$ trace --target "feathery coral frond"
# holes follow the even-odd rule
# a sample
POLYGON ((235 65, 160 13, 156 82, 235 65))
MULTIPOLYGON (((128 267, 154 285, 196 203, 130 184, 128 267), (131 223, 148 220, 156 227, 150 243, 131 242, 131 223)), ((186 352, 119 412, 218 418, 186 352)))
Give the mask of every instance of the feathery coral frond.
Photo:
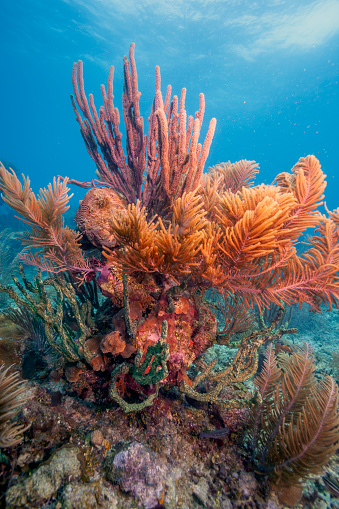
POLYGON ((20 409, 27 401, 26 388, 24 384, 19 378, 19 372, 11 372, 12 366, 6 368, 3 364, 0 368, 0 448, 11 447, 18 444, 22 439, 22 433, 31 426, 17 425, 9 421, 18 414, 20 409))
POLYGON ((213 182, 218 181, 218 192, 230 191, 234 193, 242 190, 242 187, 251 187, 253 184, 253 180, 259 172, 259 165, 254 161, 242 160, 235 163, 221 163, 209 168, 205 178, 213 182))
POLYGON ((55 224, 56 226, 60 226, 62 222, 62 215, 69 208, 68 203, 73 194, 68 195, 69 188, 67 188, 67 178, 62 181, 58 178, 53 180, 53 188, 50 183, 47 189, 40 189, 40 195, 36 198, 30 187, 30 180, 23 175, 23 186, 13 170, 9 171, 0 163, 0 187, 4 201, 21 215, 20 219, 33 228, 40 230, 46 229, 47 225, 55 224))
POLYGON ((339 439, 339 419, 337 411, 338 401, 338 388, 331 376, 327 376, 314 386, 297 418, 291 421, 287 429, 284 429, 282 445, 285 460, 281 459, 276 465, 275 469, 283 483, 295 482, 295 477, 304 478, 311 473, 318 473, 328 461, 335 452, 339 439))
POLYGON ((64 270, 68 270, 73 273, 89 272, 89 265, 81 250, 79 240, 82 235, 64 226, 63 214, 69 209, 68 203, 73 194, 68 196, 67 177, 62 181, 54 178, 53 183, 48 185, 47 189, 41 189, 37 199, 30 188, 30 180, 23 175, 23 186, 12 169, 10 173, 0 162, 0 189, 3 193, 3 200, 21 215, 20 219, 32 228, 32 233, 27 232, 19 238, 26 246, 43 248, 43 258, 38 254, 23 254, 22 259, 27 263, 52 272, 58 272, 64 270))
POLYGON ((300 158, 298 162, 292 169, 292 174, 282 173, 277 176, 274 182, 285 191, 292 192, 296 199, 297 203, 296 208, 292 211, 291 216, 286 225, 288 229, 293 230, 293 238, 300 235, 301 232, 308 228, 317 226, 320 213, 315 210, 322 204, 323 195, 326 185, 325 176, 321 169, 319 161, 313 155, 309 155, 305 158, 300 158))
POLYGON ((113 234, 119 242, 125 247, 119 250, 112 251, 106 248, 103 253, 108 260, 114 263, 123 264, 124 268, 132 271, 139 270, 147 272, 156 270, 157 265, 161 263, 155 241, 157 222, 156 218, 147 222, 146 209, 140 205, 140 201, 137 201, 136 205, 132 204, 128 205, 127 210, 119 211, 112 217, 110 224, 113 234))
POLYGON ((38 204, 45 222, 48 224, 54 224, 61 227, 63 221, 62 216, 69 208, 68 202, 73 195, 74 194, 68 195, 69 188, 67 188, 68 178, 61 180, 53 178, 53 185, 49 182, 47 189, 41 189, 38 199, 38 204))
POLYGON ((220 254, 219 243, 223 233, 221 229, 214 223, 208 223, 207 228, 206 226, 204 236, 202 240, 201 251, 202 260, 200 266, 200 276, 211 286, 218 286, 224 283, 227 278, 220 259, 220 254))
POLYGON ((339 208, 338 208, 333 211, 329 211, 325 202, 325 207, 327 212, 329 215, 329 216, 335 224, 338 230, 339 228, 339 208))
POLYGON ((227 192, 221 196, 219 208, 217 212, 218 223, 225 232, 223 240, 220 244, 220 248, 224 255, 224 259, 227 266, 235 266, 239 268, 255 259, 266 256, 276 251, 278 246, 287 242, 291 245, 287 232, 283 228, 289 216, 289 212, 294 204, 294 197, 290 194, 280 195, 276 189, 269 186, 262 185, 255 188, 245 189, 235 194, 227 192))
POLYGON ((104 254, 108 260, 114 263, 122 264, 127 271, 138 271, 170 273, 174 275, 179 274, 188 274, 192 268, 197 265, 197 256, 200 251, 202 240, 205 234, 204 229, 208 223, 204 218, 206 213, 202 208, 200 197, 192 193, 184 193, 182 197, 177 199, 174 204, 171 222, 165 224, 160 217, 154 217, 151 221, 147 220, 145 207, 141 207, 139 200, 136 205, 129 205, 126 211, 119 211, 111 220, 112 233, 124 247, 119 250, 112 251, 106 248, 104 254))
POLYGON ((193 192, 188 193, 184 193, 182 197, 177 199, 174 204, 171 224, 166 229, 160 217, 159 222, 160 228, 158 232, 156 240, 159 250, 163 256, 162 270, 165 272, 189 273, 193 267, 197 265, 197 256, 201 249, 201 245, 204 234, 204 229, 208 224, 205 218, 206 212, 202 209, 203 205, 199 197, 193 192))
POLYGON ((241 332, 248 331, 253 325, 255 321, 255 316, 253 312, 250 308, 244 306, 243 300, 236 295, 228 297, 221 288, 217 295, 214 293, 214 302, 217 302, 217 306, 223 316, 223 326, 222 330, 219 330, 218 334, 222 336, 230 337, 231 334, 237 334, 241 332))
POLYGON ((213 180, 209 178, 205 173, 201 180, 201 184, 197 191, 200 194, 204 204, 204 209, 206 212, 206 218, 210 221, 215 221, 215 216, 216 210, 219 203, 220 199, 218 192, 220 182, 220 178, 213 180))
POLYGON ((258 433, 264 435, 264 439, 261 435, 261 441, 267 439, 267 432, 265 429, 266 424, 268 421, 268 413, 270 410, 269 401, 273 402, 276 389, 281 377, 282 373, 281 369, 278 367, 276 357, 275 357, 272 343, 267 347, 262 368, 260 372, 255 379, 254 384, 261 397, 261 401, 259 405, 253 408, 251 415, 251 425, 252 453, 253 455, 252 460, 254 460, 258 441, 258 433))
POLYGON ((253 454, 259 469, 270 474, 273 480, 280 486, 295 486, 311 473, 319 473, 328 460, 335 451, 339 438, 338 389, 333 379, 328 376, 319 383, 314 376, 314 360, 310 346, 306 345, 290 356, 282 355, 278 357, 281 367, 277 366, 276 359, 271 346, 267 351, 262 373, 256 378, 255 383, 262 397, 262 404, 252 410, 252 430, 251 435, 253 454))
POLYGON ((30 179, 22 174, 23 180, 23 186, 13 170, 9 171, 0 163, 0 189, 3 193, 2 198, 8 205, 19 213, 22 217, 23 222, 30 225, 39 227, 43 221, 42 214, 36 198, 30 187, 30 179))

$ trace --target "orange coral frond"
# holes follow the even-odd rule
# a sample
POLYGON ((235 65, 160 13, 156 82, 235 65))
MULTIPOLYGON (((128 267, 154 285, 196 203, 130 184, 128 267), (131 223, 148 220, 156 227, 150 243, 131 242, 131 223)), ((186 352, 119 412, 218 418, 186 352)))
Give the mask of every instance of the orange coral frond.
POLYGON ((185 193, 174 202, 172 218, 172 225, 178 226, 178 233, 181 235, 186 235, 195 231, 204 229, 208 222, 205 220, 206 212, 203 207, 203 203, 199 195, 194 192, 185 193))
POLYGON ((199 193, 203 201, 204 207, 205 212, 206 210, 206 216, 210 221, 215 219, 215 214, 218 203, 219 205, 220 198, 218 192, 219 187, 220 179, 215 179, 213 182, 212 179, 206 177, 206 175, 202 175, 201 184, 199 187, 197 192, 199 193))
POLYGON ((218 286, 223 283, 227 277, 220 262, 220 257, 219 242, 222 235, 221 229, 215 223, 209 223, 205 230, 205 234, 202 243, 201 250, 202 262, 200 265, 200 274, 204 280, 210 282, 211 285, 218 286))
POLYGON ((114 235, 121 244, 126 245, 143 250, 151 247, 152 237, 157 225, 156 218, 150 221, 147 220, 147 213, 145 207, 141 207, 139 199, 135 205, 133 204, 128 205, 127 209, 117 211, 111 219, 110 224, 114 235))
POLYGON ((330 309, 334 306, 339 307, 339 247, 336 234, 334 224, 328 219, 318 230, 319 235, 310 239, 311 248, 300 257, 296 255, 293 246, 283 248, 261 260, 255 260, 245 268, 232 274, 231 271, 224 285, 229 291, 237 294, 243 298, 246 305, 251 306, 255 302, 259 307, 266 306, 271 302, 281 306, 281 300, 289 305, 296 303, 308 302, 312 310, 320 311, 320 303, 328 305, 330 309))
POLYGON ((184 193, 182 197, 177 199, 174 203, 171 225, 166 228, 159 217, 159 230, 156 239, 156 243, 160 253, 163 255, 163 260, 162 271, 174 273, 189 273, 192 267, 197 265, 196 257, 200 251, 202 242, 205 234, 203 230, 207 227, 208 222, 205 218, 206 213, 203 209, 203 205, 199 196, 194 192, 184 193), (186 269, 183 265, 187 265, 186 269))
POLYGON ((256 378, 254 382, 256 388, 259 392, 262 398, 268 400, 274 397, 276 390, 277 383, 281 376, 282 372, 280 368, 278 367, 275 355, 273 349, 273 345, 272 343, 266 348, 265 356, 262 368, 260 372, 256 378))
POLYGON ((223 193, 220 197, 220 203, 218 208, 219 212, 218 216, 221 222, 227 225, 234 225, 244 214, 248 210, 255 210, 258 205, 266 198, 270 198, 277 203, 277 208, 281 208, 281 214, 287 217, 296 205, 296 201, 291 193, 281 193, 277 187, 262 184, 258 186, 248 189, 244 188, 240 191, 236 193, 228 192, 223 193))
POLYGON ((69 188, 67 188, 68 179, 66 178, 62 181, 58 178, 53 180, 53 187, 50 183, 47 189, 40 189, 40 194, 37 199, 30 187, 30 180, 23 175, 23 185, 19 180, 12 169, 10 173, 0 162, 0 187, 4 201, 12 208, 17 211, 20 215, 19 219, 33 228, 44 230, 52 226, 61 226, 62 215, 68 208, 68 202, 73 195, 68 195, 69 188))
POLYGON ((19 180, 13 170, 9 171, 0 163, 0 189, 2 192, 2 198, 7 204, 22 216, 20 219, 27 224, 31 226, 40 227, 43 222, 43 217, 37 200, 30 187, 30 180, 23 175, 23 185, 19 180))
POLYGON ((219 247, 223 253, 225 261, 228 266, 233 265, 239 268, 255 259, 266 256, 274 252, 280 244, 290 243, 287 233, 282 230, 289 216, 290 211, 295 202, 291 194, 282 195, 273 190, 271 186, 260 186, 256 188, 244 189, 236 194, 226 193, 221 197, 220 208, 217 213, 218 221, 223 229, 225 234, 219 247))
MULTIPOLYGON (((339 262, 328 264, 325 256, 315 250, 308 257, 300 258, 295 255, 290 258, 287 263, 285 268, 276 274, 272 274, 267 277, 260 278, 260 285, 262 289, 259 293, 264 296, 272 302, 279 303, 279 299, 290 305, 294 303, 307 302, 313 310, 320 311, 320 304, 323 303, 328 305, 330 309, 334 306, 338 307, 339 299, 339 281, 338 274, 339 262)), ((335 253, 329 252, 328 257, 332 257, 335 253)), ((338 260, 337 252, 334 257, 338 260)))
POLYGON ((333 379, 328 376, 318 383, 314 376, 315 367, 312 350, 308 344, 290 356, 282 355, 278 357, 283 373, 282 377, 271 347, 266 354, 264 369, 260 377, 255 380, 255 384, 262 390, 265 386, 269 386, 269 391, 262 391, 262 403, 251 411, 251 429, 250 434, 253 450, 253 457, 256 461, 257 467, 265 472, 269 472, 275 483, 283 487, 298 485, 307 476, 312 473, 319 473, 336 449, 339 438, 338 388, 333 379))
POLYGON ((155 240, 158 219, 154 218, 149 222, 146 217, 146 210, 138 200, 136 205, 128 205, 127 210, 119 211, 112 217, 111 222, 112 233, 123 247, 119 250, 112 251, 106 247, 103 253, 108 260, 114 263, 123 264, 126 269, 133 271, 140 271, 151 272, 157 269, 158 264, 161 263, 158 252, 154 242, 155 240))
POLYGON ((62 220, 62 216, 69 208, 68 202, 73 195, 74 194, 68 195, 69 188, 67 187, 68 179, 67 177, 61 181, 60 178, 53 178, 53 185, 49 182, 47 189, 40 189, 40 194, 38 198, 38 203, 45 222, 50 225, 55 224, 60 225, 62 220))
POLYGON ((26 263, 34 265, 44 270, 52 271, 65 270, 76 260, 80 268, 86 265, 79 243, 80 234, 63 226, 63 214, 69 208, 68 203, 73 194, 69 195, 67 185, 68 179, 53 179, 53 184, 49 184, 47 189, 41 189, 37 199, 31 189, 29 179, 24 176, 22 185, 13 170, 10 172, 0 163, 0 188, 3 193, 3 200, 21 215, 20 219, 32 228, 32 233, 26 232, 19 238, 26 246, 43 248, 44 258, 37 254, 24 254, 22 258, 26 263))
POLYGON ((293 230, 293 237, 299 236, 302 231, 311 227, 317 226, 319 219, 319 214, 316 210, 322 203, 324 197, 323 193, 326 186, 325 176, 322 170, 319 162, 312 154, 304 158, 300 158, 298 162, 292 169, 292 175, 284 173, 277 176, 275 182, 280 186, 283 191, 293 192, 297 202, 297 206, 293 211, 286 225, 288 229, 293 230))
POLYGON ((116 214, 111 221, 112 232, 123 247, 119 250, 112 251, 106 248, 104 254, 112 262, 123 264, 126 270, 151 272, 158 271, 163 273, 180 274, 188 274, 197 263, 196 256, 200 252, 202 240, 205 234, 204 229, 208 224, 200 197, 192 192, 184 194, 174 202, 171 222, 167 224, 162 221, 160 217, 147 221, 145 208, 141 207, 139 202, 135 205, 129 205, 127 210, 116 214))
POLYGON ((329 215, 330 219, 334 222, 339 234, 339 208, 336 209, 332 211, 329 211, 325 202, 325 208, 327 212, 329 215))
POLYGON ((213 167, 209 168, 206 177, 213 182, 217 180, 218 182, 218 192, 230 191, 234 193, 241 190, 244 187, 251 187, 253 184, 253 180, 259 172, 259 165, 255 161, 241 160, 234 163, 227 162, 218 164, 213 167))
MULTIPOLYGON (((46 271, 52 273, 58 272, 61 267, 60 263, 60 259, 58 257, 58 265, 50 261, 49 258, 45 258, 41 256, 37 253, 24 253, 21 258, 24 263, 28 265, 31 265, 41 270, 46 271)), ((53 255, 54 260, 55 262, 55 258, 53 255)))

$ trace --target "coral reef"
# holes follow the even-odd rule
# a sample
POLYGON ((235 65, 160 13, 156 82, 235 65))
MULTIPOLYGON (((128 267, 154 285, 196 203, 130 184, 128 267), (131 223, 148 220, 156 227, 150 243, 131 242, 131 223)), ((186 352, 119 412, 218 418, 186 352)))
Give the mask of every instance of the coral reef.
MULTIPOLYGON (((133 43, 128 57, 124 57, 123 117, 126 130, 126 151, 123 147, 119 112, 113 101, 113 67, 109 74, 107 89, 101 86, 103 105, 97 110, 92 94, 86 97, 82 62, 74 63, 72 103, 88 153, 96 164, 97 175, 90 183, 58 177, 36 196, 26 176, 21 182, 15 172, 0 165, 0 188, 4 200, 30 229, 20 236, 25 248, 21 260, 39 270, 31 281, 20 264, 20 277, 0 285, 0 292, 14 300, 14 308, 5 314, 23 333, 27 356, 44 352, 44 369, 29 376, 35 395, 18 424, 9 424, 10 444, 18 446, 10 464, 2 467, 7 508, 137 507, 268 508, 280 507, 277 497, 269 488, 268 478, 290 495, 311 472, 318 472, 334 452, 338 437, 337 388, 332 378, 317 383, 309 350, 300 352, 281 339, 297 331, 290 325, 292 305, 307 306, 313 313, 339 307, 339 211, 320 213, 327 180, 315 156, 301 157, 289 173, 279 173, 272 185, 253 185, 259 167, 253 160, 219 164, 203 172, 217 122, 211 119, 204 142, 198 143, 206 106, 201 93, 195 118, 185 111, 186 89, 171 99, 171 86, 162 98, 160 68, 156 68, 155 94, 146 136, 139 106, 139 93, 133 43), (77 230, 66 227, 65 214, 69 208, 71 183, 88 189, 75 216, 77 230), (256 465, 256 474, 244 471, 249 462, 246 451, 239 449, 240 435, 248 423, 252 429, 252 460, 256 465), (306 249, 297 253, 296 244, 309 228, 315 229, 306 249), (261 356, 266 343, 277 342, 278 367, 271 346, 264 361, 261 356), (265 367, 253 393, 250 381, 263 361, 265 367), (33 421, 28 440, 20 445, 18 435, 27 429, 26 419, 33 421)), ((19 398, 4 417, 11 418, 23 402, 17 378, 13 379, 19 398)), ((24 354, 21 366, 27 376, 24 354)))
POLYGON ((327 218, 318 212, 326 184, 319 162, 313 155, 300 159, 291 172, 278 175, 274 184, 253 186, 253 179, 258 172, 258 165, 252 161, 221 164, 202 174, 215 128, 215 119, 211 120, 204 144, 198 143, 205 107, 203 94, 195 120, 187 116, 185 108, 186 89, 172 99, 170 86, 164 102, 160 88, 160 69, 156 68, 156 91, 149 122, 149 135, 145 137, 143 120, 140 115, 137 76, 132 43, 129 58, 124 59, 123 115, 127 133, 127 156, 122 147, 118 111, 113 102, 113 70, 109 71, 108 90, 102 87, 103 105, 97 113, 92 94, 86 98, 81 61, 73 69, 74 96, 72 102, 88 152, 96 163, 99 180, 83 183, 58 178, 36 197, 31 191, 28 177, 21 183, 14 172, 0 166, 0 188, 6 203, 16 210, 33 231, 22 238, 25 245, 40 248, 40 253, 24 254, 24 261, 56 275, 44 281, 39 273, 32 286, 21 269, 23 284, 14 280, 21 297, 12 287, 1 285, 0 290, 7 293, 21 306, 25 306, 44 321, 46 338, 51 346, 70 363, 84 363, 95 370, 110 371, 113 386, 121 381, 134 390, 138 384, 141 401, 132 406, 119 395, 116 387, 110 388, 111 397, 125 408, 139 410, 153 401, 158 389, 165 384, 174 385, 193 399, 216 401, 225 384, 243 381, 254 374, 257 364, 257 350, 266 340, 279 337, 262 323, 262 333, 244 338, 230 368, 223 374, 212 375, 218 382, 215 389, 202 396, 195 389, 201 380, 212 374, 214 366, 205 366, 198 358, 217 340, 223 343, 231 333, 249 330, 255 321, 247 309, 256 304, 260 311, 274 303, 278 308, 307 301, 312 311, 320 311, 320 304, 337 305, 339 293, 337 274, 339 266, 338 234, 334 214, 327 218), (120 332, 119 345, 108 353, 99 321, 93 319, 92 302, 79 291, 79 284, 94 281, 111 303, 111 332, 120 332), (69 182, 92 188, 87 193, 76 215, 80 233, 65 227, 63 216, 67 209, 70 197, 67 186, 69 182), (218 307, 224 318, 225 327, 217 334, 216 320, 203 294, 209 289, 218 294, 218 307), (300 235, 311 227, 317 227, 316 235, 309 239, 310 248, 301 255, 297 255, 295 245, 300 235), (185 370, 196 360, 203 371, 195 382, 189 379, 185 370), (67 301, 76 322, 71 330, 64 308, 67 301), (56 308, 45 290, 52 286, 57 294, 56 308), (155 387, 148 395, 143 386, 155 387), (91 258, 87 255, 86 245, 91 247, 91 258), (166 338, 161 332, 166 322, 166 338))
POLYGON ((29 439, 19 446, 17 455, 13 455, 12 466, 16 474, 7 490, 6 499, 7 506, 28 509, 46 506, 48 502, 54 507, 79 507, 80 501, 92 509, 109 507, 107 501, 112 501, 112 508, 131 509, 138 507, 155 507, 160 503, 167 509, 174 509, 181 506, 185 509, 231 507, 233 503, 252 504, 263 509, 267 507, 254 475, 244 471, 244 460, 239 456, 235 428, 226 436, 222 445, 216 440, 198 438, 201 432, 222 425, 222 420, 215 413, 182 405, 180 401, 169 402, 161 396, 140 414, 127 414, 120 408, 102 408, 92 404, 85 405, 80 400, 64 395, 60 404, 52 408, 50 393, 38 384, 34 384, 35 395, 25 413, 32 422, 29 439), (44 479, 48 481, 49 490, 40 499, 39 490, 44 479), (21 493, 26 505, 19 505, 21 493), (54 484, 52 472, 56 472, 54 484), (94 500, 93 506, 88 504, 94 500), (66 449, 62 444, 68 444, 66 449))

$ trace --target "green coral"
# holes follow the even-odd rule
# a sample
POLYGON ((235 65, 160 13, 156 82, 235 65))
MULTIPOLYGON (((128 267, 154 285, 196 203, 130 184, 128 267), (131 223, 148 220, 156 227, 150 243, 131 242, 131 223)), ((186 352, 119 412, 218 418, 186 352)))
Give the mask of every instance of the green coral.
POLYGON ((253 332, 248 336, 242 339, 237 353, 231 365, 218 372, 212 372, 217 362, 216 358, 207 365, 200 359, 196 364, 200 368, 200 372, 194 379, 191 385, 183 381, 180 387, 180 391, 191 398, 199 401, 212 403, 221 405, 225 408, 230 408, 248 406, 250 401, 236 399, 227 401, 220 397, 221 391, 228 385, 243 382, 251 377, 257 372, 258 364, 258 350, 260 346, 267 342, 276 340, 281 338, 284 334, 297 332, 297 329, 278 328, 278 326, 284 314, 284 309, 280 308, 271 324, 263 330, 253 332), (201 393, 196 390, 197 386, 207 378, 211 383, 215 382, 215 387, 206 393, 201 393))
POLYGON ((20 263, 19 268, 23 283, 22 285, 17 278, 13 276, 13 280, 19 292, 18 294, 13 287, 9 286, 0 285, 0 292, 6 292, 17 304, 26 308, 43 321, 47 340, 51 347, 68 361, 73 362, 84 360, 89 363, 95 354, 91 353, 86 345, 86 341, 92 334, 92 330, 95 326, 91 314, 92 307, 90 301, 87 300, 80 305, 77 299, 76 292, 73 286, 62 277, 44 279, 43 281, 40 270, 34 278, 34 284, 30 283, 25 276, 22 265, 20 263), (65 308, 64 304, 66 299, 70 307, 72 314, 76 322, 79 332, 75 335, 65 322, 65 308), (56 299, 54 307, 47 291, 48 287, 56 292, 56 299))
POLYGON ((117 366, 113 371, 111 375, 111 384, 109 393, 111 398, 122 407, 126 413, 139 411, 149 406, 152 406, 154 400, 158 395, 160 387, 161 381, 167 377, 168 373, 167 362, 169 358, 169 345, 166 340, 168 331, 168 324, 165 319, 162 324, 162 331, 161 336, 156 344, 148 346, 144 361, 141 362, 143 354, 141 349, 138 350, 133 365, 126 363, 117 366), (151 394, 139 403, 129 403, 122 398, 118 393, 117 388, 117 381, 119 376, 130 374, 134 380, 141 385, 155 385, 155 392, 151 394))

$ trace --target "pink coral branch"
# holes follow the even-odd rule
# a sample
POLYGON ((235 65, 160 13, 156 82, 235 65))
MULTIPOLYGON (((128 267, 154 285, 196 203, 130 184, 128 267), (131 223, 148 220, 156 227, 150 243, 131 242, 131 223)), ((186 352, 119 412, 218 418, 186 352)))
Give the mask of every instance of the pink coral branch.
MULTIPOLYGON (((135 46, 133 42, 130 47, 129 56, 124 58, 123 116, 127 135, 125 155, 122 145, 122 135, 119 129, 120 118, 118 109, 114 107, 113 85, 114 67, 110 68, 107 89, 102 84, 101 91, 104 105, 97 111, 92 94, 86 97, 83 76, 83 63, 74 64, 72 78, 74 93, 72 103, 87 150, 97 166, 101 181, 126 197, 129 203, 134 203, 138 198, 147 208, 152 208, 155 213, 168 210, 173 200, 184 190, 193 190, 198 186, 215 128, 215 118, 211 123, 203 147, 198 142, 205 109, 204 95, 200 93, 199 109, 196 113, 196 120, 193 127, 193 119, 190 115, 186 129, 187 114, 185 108, 186 89, 182 89, 179 103, 177 95, 171 100, 171 86, 167 87, 165 102, 162 97, 160 67, 155 68, 155 97, 149 119, 149 136, 144 135, 144 123, 140 113, 139 101, 141 94, 138 89, 138 78, 134 55, 135 46)), ((89 182, 83 182, 82 187, 88 187, 89 182)))

